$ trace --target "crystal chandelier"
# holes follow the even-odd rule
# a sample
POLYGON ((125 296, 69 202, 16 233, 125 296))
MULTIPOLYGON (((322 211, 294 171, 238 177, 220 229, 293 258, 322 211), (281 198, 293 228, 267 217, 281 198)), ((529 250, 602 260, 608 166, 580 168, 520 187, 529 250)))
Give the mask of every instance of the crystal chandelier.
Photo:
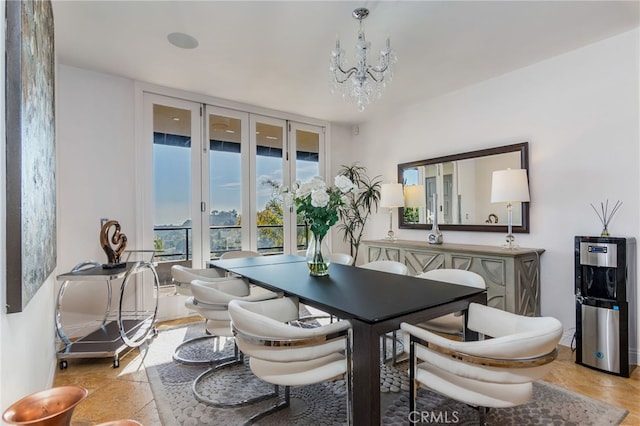
POLYGON ((369 10, 365 8, 358 8, 353 11, 353 17, 359 21, 358 41, 356 46, 357 50, 355 55, 356 65, 350 68, 346 69, 343 58, 344 50, 340 48, 340 41, 336 39, 336 47, 331 53, 330 71, 331 75, 331 93, 340 93, 346 99, 356 103, 359 110, 363 111, 366 105, 381 97, 384 86, 392 80, 392 66, 396 61, 396 57, 390 46, 390 39, 387 38, 385 47, 380 53, 378 65, 369 65, 367 59, 370 43, 366 41, 362 21, 369 15, 369 10))

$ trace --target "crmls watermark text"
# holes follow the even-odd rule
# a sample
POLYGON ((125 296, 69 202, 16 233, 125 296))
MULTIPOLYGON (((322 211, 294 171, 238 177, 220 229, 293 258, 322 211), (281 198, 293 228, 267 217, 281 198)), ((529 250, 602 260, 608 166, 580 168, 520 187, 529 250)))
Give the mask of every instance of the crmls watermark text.
POLYGON ((409 413, 408 420, 413 424, 421 423, 428 424, 457 424, 460 420, 458 411, 414 411, 409 413))

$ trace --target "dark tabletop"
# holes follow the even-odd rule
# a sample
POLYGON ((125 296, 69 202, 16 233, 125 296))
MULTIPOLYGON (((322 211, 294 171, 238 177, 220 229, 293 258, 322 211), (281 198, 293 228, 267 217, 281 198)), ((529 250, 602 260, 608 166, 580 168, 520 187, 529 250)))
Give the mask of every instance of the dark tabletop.
POLYGON ((216 260, 208 262, 210 266, 222 268, 226 270, 230 270, 230 268, 234 268, 272 264, 298 262, 306 262, 305 258, 300 256, 285 254, 280 255, 270 255, 246 257, 223 260, 216 260))
POLYGON ((331 264, 328 277, 314 277, 310 275, 304 258, 292 255, 287 262, 282 263, 268 264, 268 259, 275 256, 263 256, 263 265, 249 266, 241 262, 235 263, 236 259, 212 262, 214 265, 243 276, 269 289, 283 291, 288 295, 298 296, 302 303, 306 303, 343 318, 355 318, 368 323, 375 323, 410 313, 419 311, 484 292, 480 289, 425 279, 372 270, 339 264, 331 264), (233 267, 231 261, 239 266, 233 267), (294 262, 294 258, 302 260, 294 262))

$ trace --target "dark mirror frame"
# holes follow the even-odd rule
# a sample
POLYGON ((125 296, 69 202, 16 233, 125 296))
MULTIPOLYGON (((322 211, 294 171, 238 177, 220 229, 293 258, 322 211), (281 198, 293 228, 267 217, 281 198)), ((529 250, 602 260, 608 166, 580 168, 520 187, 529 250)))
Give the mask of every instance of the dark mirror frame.
MULTIPOLYGON (((513 152, 520 152, 521 168, 527 170, 528 178, 530 182, 528 142, 524 142, 515 144, 480 150, 428 159, 399 164, 398 167, 398 182, 403 184, 403 173, 404 169, 433 164, 450 162, 513 152)), ((440 230, 463 231, 488 232, 496 232, 507 233, 507 225, 489 225, 475 224, 471 225, 463 224, 440 224, 439 222, 438 226, 440 230)), ((529 233, 529 202, 523 202, 521 211, 522 215, 521 221, 522 225, 512 227, 513 233, 529 233)), ((404 223, 404 208, 399 208, 398 221, 399 219, 399 228, 408 229, 420 229, 431 230, 432 224, 404 223)))

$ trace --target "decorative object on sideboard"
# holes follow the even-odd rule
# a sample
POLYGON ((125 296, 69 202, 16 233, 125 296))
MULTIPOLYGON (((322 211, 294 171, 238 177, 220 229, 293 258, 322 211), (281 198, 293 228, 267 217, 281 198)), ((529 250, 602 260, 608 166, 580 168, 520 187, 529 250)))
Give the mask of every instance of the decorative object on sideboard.
POLYGON ((441 232, 438 227, 438 210, 439 210, 437 198, 437 193, 433 193, 433 203, 432 214, 433 218, 432 223, 432 228, 428 235, 428 242, 431 244, 443 244, 443 236, 441 232))
POLYGON ((503 247, 509 249, 518 248, 514 242, 515 238, 512 232, 512 206, 514 202, 530 202, 529 188, 526 169, 507 169, 494 171, 492 175, 491 200, 492 203, 507 202, 507 212, 508 230, 503 247))
POLYGON ((347 69, 343 59, 344 51, 341 47, 339 39, 336 40, 335 49, 331 51, 330 69, 332 85, 331 92, 341 94, 344 99, 355 102, 359 110, 363 111, 366 105, 381 97, 383 88, 392 80, 392 66, 396 61, 396 56, 390 46, 390 38, 387 37, 385 48, 380 51, 379 63, 375 65, 367 64, 368 54, 371 44, 366 40, 362 22, 369 14, 369 10, 365 8, 358 8, 353 11, 352 16, 359 21, 358 39, 355 52, 356 65, 347 69))
POLYGON ((127 244, 127 238, 125 234, 120 232, 121 228, 119 222, 114 220, 107 221, 102 227, 100 234, 100 240, 101 246, 107 255, 108 263, 103 265, 103 268, 108 269, 114 269, 124 266, 125 262, 121 262, 121 256, 125 249, 127 244), (112 228, 114 228, 112 235, 109 238, 109 234, 112 228))
POLYGON ((609 211, 609 203, 607 198, 606 202, 600 202, 600 210, 599 212, 593 204, 591 204, 594 211, 595 211, 603 226, 600 236, 603 237, 609 237, 610 235, 608 230, 608 226, 612 218, 622 205, 622 201, 617 200, 611 211, 609 211))
POLYGON ((400 183, 381 184, 381 196, 380 205, 385 208, 389 208, 389 229, 387 233, 387 239, 392 240, 396 240, 397 238, 393 230, 393 222, 392 218, 393 214, 393 209, 401 207, 404 207, 404 198, 403 185, 400 183))

